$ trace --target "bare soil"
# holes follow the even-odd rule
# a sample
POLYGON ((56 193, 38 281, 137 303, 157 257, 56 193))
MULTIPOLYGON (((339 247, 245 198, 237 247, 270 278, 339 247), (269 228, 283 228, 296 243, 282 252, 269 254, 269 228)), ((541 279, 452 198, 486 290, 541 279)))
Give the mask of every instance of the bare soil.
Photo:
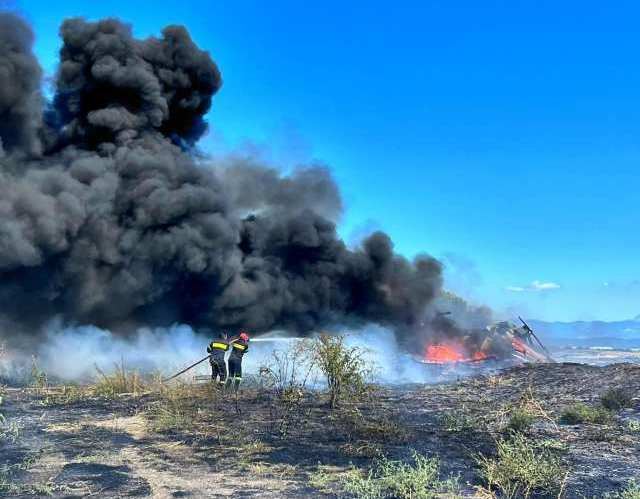
POLYGON ((0 438, 0 496, 100 497, 341 497, 340 476, 353 467, 367 470, 378 455, 407 460, 412 449, 440 458, 442 475, 459 475, 462 486, 461 496, 472 497, 482 483, 475 460, 477 454, 494 455, 497 439, 503 437, 511 408, 525 403, 537 407, 535 422, 525 433, 533 440, 554 442, 562 451, 567 470, 565 497, 599 497, 621 490, 630 479, 640 478, 640 366, 627 364, 598 367, 575 364, 545 364, 512 368, 498 374, 469 378, 448 384, 374 388, 366 399, 332 411, 321 393, 297 393, 285 403, 271 391, 257 387, 243 389, 237 400, 231 395, 222 395, 209 385, 193 389, 193 399, 177 402, 186 406, 175 426, 163 424, 158 415, 168 407, 166 397, 156 392, 107 398, 84 396, 70 401, 51 395, 51 390, 5 388, 1 410, 12 430, 0 438), (564 408, 578 401, 597 406, 600 396, 610 387, 624 388, 635 395, 630 407, 616 412, 607 424, 562 425, 558 420, 564 408))

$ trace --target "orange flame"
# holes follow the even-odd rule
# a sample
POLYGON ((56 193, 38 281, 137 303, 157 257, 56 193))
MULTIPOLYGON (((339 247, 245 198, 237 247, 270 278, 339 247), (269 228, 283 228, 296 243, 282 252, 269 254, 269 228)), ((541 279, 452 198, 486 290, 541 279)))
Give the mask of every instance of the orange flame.
POLYGON ((425 360, 435 363, 465 362, 472 361, 478 361, 487 359, 488 357, 483 351, 477 351, 470 355, 467 353, 462 345, 448 343, 450 344, 431 344, 426 347, 424 356, 425 360))
POLYGON ((432 345, 428 345, 426 349, 425 359, 434 362, 455 362, 464 360, 465 356, 461 353, 460 349, 452 345, 436 344, 432 345))
POLYGON ((488 355, 481 351, 476 351, 472 356, 472 360, 476 361, 485 360, 489 358, 488 355))

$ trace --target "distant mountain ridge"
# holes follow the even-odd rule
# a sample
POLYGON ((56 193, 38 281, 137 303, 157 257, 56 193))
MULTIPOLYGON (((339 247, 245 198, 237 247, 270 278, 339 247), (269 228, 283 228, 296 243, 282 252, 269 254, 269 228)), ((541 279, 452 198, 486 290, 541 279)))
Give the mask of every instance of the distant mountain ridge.
POLYGON ((640 315, 633 319, 629 320, 607 322, 603 321, 550 322, 531 319, 528 323, 540 337, 543 342, 553 346, 610 346, 616 348, 633 348, 640 347, 640 315))

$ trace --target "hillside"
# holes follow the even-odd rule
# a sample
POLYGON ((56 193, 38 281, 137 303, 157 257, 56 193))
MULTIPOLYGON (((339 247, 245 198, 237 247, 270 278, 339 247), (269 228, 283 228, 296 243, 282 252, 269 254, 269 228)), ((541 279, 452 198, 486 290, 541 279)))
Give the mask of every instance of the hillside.
POLYGON ((582 347, 595 346, 608 346, 616 348, 640 348, 640 316, 631 320, 607 322, 603 321, 548 322, 533 319, 527 321, 545 343, 551 346, 578 346, 582 347))

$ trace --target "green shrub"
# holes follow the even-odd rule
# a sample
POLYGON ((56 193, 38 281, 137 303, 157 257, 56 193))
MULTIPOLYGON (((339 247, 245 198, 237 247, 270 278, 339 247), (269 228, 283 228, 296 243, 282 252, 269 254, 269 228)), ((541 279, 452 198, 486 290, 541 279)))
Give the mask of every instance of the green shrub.
POLYGON ((4 441, 15 443, 18 439, 20 435, 22 429, 19 424, 14 421, 7 421, 4 416, 0 415, 0 443, 4 441))
POLYGON ((571 425, 584 423, 605 424, 611 421, 612 415, 610 411, 603 407, 592 407, 582 403, 577 403, 565 409, 561 415, 560 420, 561 424, 567 424, 571 425))
POLYGON ((330 397, 330 406, 335 409, 342 400, 357 398, 367 391, 367 379, 371 372, 364 359, 364 350, 358 347, 351 347, 345 346, 345 336, 333 336, 326 334, 321 334, 314 342, 311 348, 312 359, 326 378, 330 397))
POLYGON ((600 398, 601 405, 605 408, 612 411, 618 411, 624 408, 631 407, 633 397, 629 391, 621 388, 610 388, 600 398))
POLYGON ((32 356, 32 364, 30 376, 31 380, 31 386, 35 388, 38 393, 43 391, 47 388, 48 384, 48 378, 46 372, 41 369, 38 364, 36 356, 32 356))
POLYGON ((636 433, 640 433, 640 421, 638 420, 629 420, 627 424, 627 429, 631 432, 636 433))
POLYGON ((526 432, 533 423, 535 421, 535 417, 528 411, 524 408, 515 408, 511 413, 509 420, 505 428, 508 431, 516 433, 522 433, 526 432))
POLYGON ((373 468, 365 475, 357 470, 352 470, 343 479, 343 486, 346 492, 358 498, 374 499, 385 498, 410 499, 427 499, 439 497, 454 497, 459 489, 457 478, 450 477, 445 480, 440 480, 439 460, 435 458, 429 458, 413 451, 413 463, 406 463, 399 461, 382 458, 375 462, 373 468))
POLYGON ((556 496, 562 495, 566 472, 560 459, 555 452, 545 447, 538 446, 519 433, 514 433, 510 439, 497 441, 497 455, 493 457, 480 455, 476 458, 481 476, 486 483, 489 489, 500 491, 502 495, 508 498, 528 498, 535 494, 552 494, 556 496))
POLYGON ((310 486, 322 492, 328 493, 331 492, 332 486, 339 480, 335 474, 329 472, 326 468, 319 465, 317 469, 308 475, 308 482, 310 486))
POLYGON ((440 423, 444 430, 448 432, 466 432, 473 431, 476 427, 476 422, 469 416, 465 413, 464 408, 460 411, 452 411, 443 413, 440 419, 440 423))

